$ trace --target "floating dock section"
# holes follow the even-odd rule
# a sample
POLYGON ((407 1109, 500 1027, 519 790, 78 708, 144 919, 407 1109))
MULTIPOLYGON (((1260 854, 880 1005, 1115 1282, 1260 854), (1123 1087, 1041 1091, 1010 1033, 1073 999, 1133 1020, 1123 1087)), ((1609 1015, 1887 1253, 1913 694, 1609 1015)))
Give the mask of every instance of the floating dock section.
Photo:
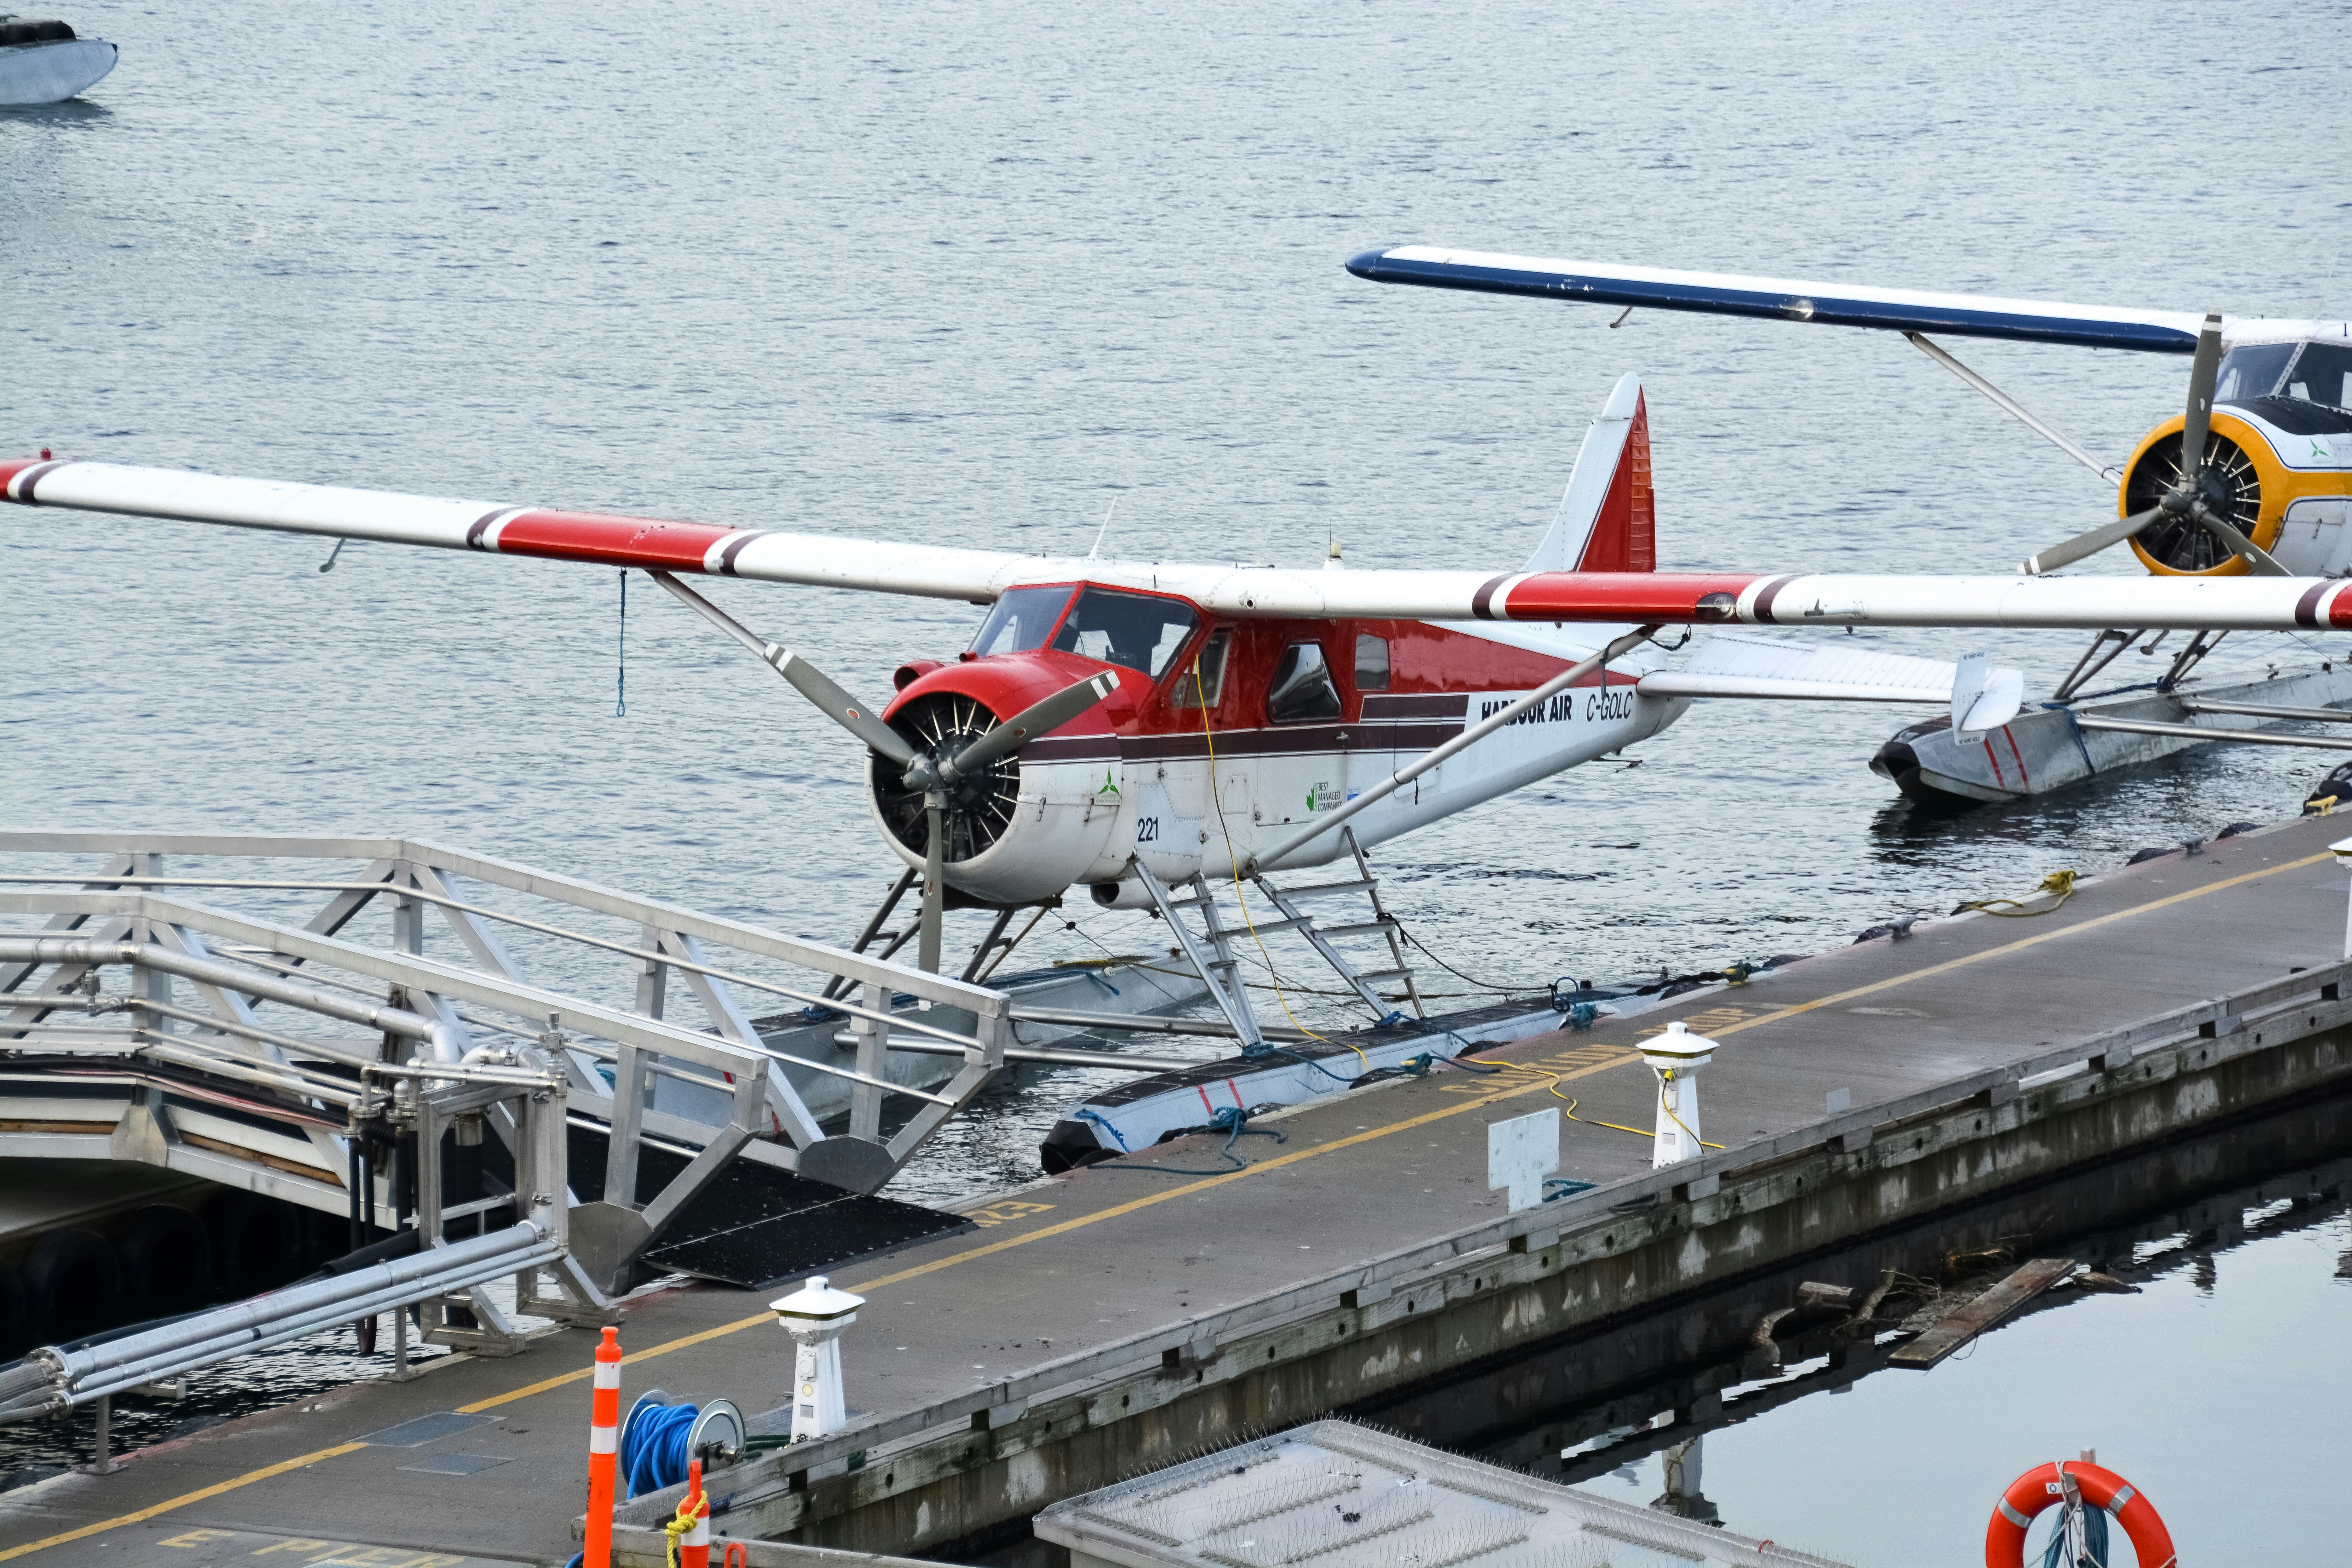
MULTIPOLYGON (((1287 1141, 1244 1140, 1245 1168, 1200 1176, 1217 1143, 1191 1137, 963 1205, 974 1233, 936 1238, 834 1277, 865 1301, 840 1347, 853 1415, 838 1435, 745 1455, 709 1477, 715 1552, 740 1540, 773 1563, 815 1549, 968 1559, 1024 1535, 1039 1510, 1209 1451, 1351 1408, 1383 1408, 1538 1349, 1618 1332, 1734 1281, 1799 1268, 1805 1258, 2352 1087, 2352 967, 2342 959, 2348 879, 2327 849, 2342 825, 2307 818, 2084 880, 2062 908, 2028 919, 1963 918, 1862 943, 1578 1033, 1549 1034, 1478 1053, 1490 1074, 1442 1067, 1261 1120, 1287 1141), (1704 1082, 1704 1157, 1653 1170, 1651 1126, 1660 1088, 1640 1048, 1675 1021, 1717 1043, 1704 1082), (1516 1214, 1488 1184, 1487 1125, 1549 1107, 1564 1113, 1559 1177, 1591 1187, 1516 1214)), ((0 1553, 103 1537, 124 1551, 197 1527, 535 1563, 568 1557, 580 1521, 591 1335, 560 1330, 524 1364, 453 1358, 412 1383, 359 1385, 135 1456, 113 1477, 66 1476, 0 1497, 0 1553), (436 1412, 464 1419, 421 1452, 369 1437, 436 1412), (419 1468, 436 1454, 489 1480, 419 1468)), ((789 1430, 794 1348, 754 1296, 694 1286, 625 1301, 624 1404, 657 1384, 675 1402, 733 1401, 755 1439, 789 1430)), ((622 1503, 614 1545, 623 1562, 661 1563, 675 1488, 622 1503)))

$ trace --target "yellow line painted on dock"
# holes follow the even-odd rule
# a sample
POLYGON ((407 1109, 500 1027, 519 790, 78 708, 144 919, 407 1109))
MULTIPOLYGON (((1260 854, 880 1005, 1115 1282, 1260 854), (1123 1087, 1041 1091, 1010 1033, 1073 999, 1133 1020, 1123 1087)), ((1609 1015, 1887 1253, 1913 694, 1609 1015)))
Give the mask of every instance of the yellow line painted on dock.
MULTIPOLYGON (((1017 1237, 967 1250, 933 1262, 860 1282, 853 1289, 868 1291, 1136 1211, 1249 1175, 1472 1110, 1494 1101, 1548 1089, 1550 1079, 1533 1084, 1520 1084, 1416 1117, 1258 1163, 1227 1174, 1183 1184, 1146 1196, 1017 1237)), ((0 1550, 1 1562, 145 1520, 282 1473, 368 1447, 356 1441, 275 1464, 150 1507, 14 1548, 0 1550)), ((772 1314, 763 1312, 625 1354, 626 1365, 773 1321, 772 1314)), ((458 1408, 462 1413, 476 1414, 589 1378, 591 1366, 559 1374, 458 1408)), ((1618 1064, 1613 1060, 1558 1075, 1562 1082, 1618 1064)))
POLYGON ((1925 968, 1807 1002, 1792 1005, 1763 1016, 1716 1028, 1712 1037, 1717 1037, 1933 976, 2231 888, 2283 872, 2335 859, 2330 852, 2306 857, 2132 907, 1925 968))
MULTIPOLYGON (((1572 1081, 1637 1059, 1638 1051, 1629 1046, 1620 1057, 1555 1074, 1545 1068, 1542 1082, 1520 1082, 1416 1117, 1254 1163, 1239 1171, 1179 1184, 1135 1200, 858 1283, 853 1289, 871 1291, 1220 1185, 1414 1128, 1517 1096, 1548 1091, 1555 1082, 1572 1081)), ((2279 874, 2334 859, 2332 853, 2320 853, 2207 885, 1912 972, 1718 1027, 1717 1037, 1945 973, 2279 874)), ((20 1546, 0 1550, 1 1562, 141 1521, 197 1501, 368 1446, 348 1443, 275 1464, 150 1507, 20 1546)), ((681 1350, 773 1321, 763 1312, 626 1354, 624 1364, 681 1350)), ((463 1413, 476 1414, 589 1378, 593 1366, 585 1366, 459 1407, 463 1413)))
POLYGON ((352 1452, 368 1446, 358 1442, 350 1442, 280 1462, 177 1497, 150 1507, 12 1548, 0 1549, 0 1563, 88 1537, 109 1530, 141 1522, 170 1511, 286 1472, 352 1452))

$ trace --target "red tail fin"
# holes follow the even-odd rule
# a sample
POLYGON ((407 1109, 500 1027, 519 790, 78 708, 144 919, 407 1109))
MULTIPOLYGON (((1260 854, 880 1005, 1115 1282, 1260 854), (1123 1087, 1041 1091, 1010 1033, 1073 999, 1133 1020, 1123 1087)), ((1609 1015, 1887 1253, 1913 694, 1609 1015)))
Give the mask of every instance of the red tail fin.
POLYGON ((1530 572, 1654 572, 1656 560, 1650 443, 1645 403, 1637 376, 1629 373, 1618 382, 1602 411, 1584 436, 1557 519, 1525 566, 1530 572))
POLYGON ((1631 426, 1577 570, 1594 572, 1653 572, 1656 563, 1651 454, 1645 399, 1637 392, 1631 426))

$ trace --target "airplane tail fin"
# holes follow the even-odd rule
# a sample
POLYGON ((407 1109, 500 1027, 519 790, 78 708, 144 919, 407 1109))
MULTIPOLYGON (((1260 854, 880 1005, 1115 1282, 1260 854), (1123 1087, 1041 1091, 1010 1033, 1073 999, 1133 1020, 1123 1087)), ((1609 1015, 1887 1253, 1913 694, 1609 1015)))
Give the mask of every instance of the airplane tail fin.
POLYGON ((1650 442, 1645 405, 1638 375, 1629 373, 1621 379, 1584 438, 1557 519, 1525 566, 1528 572, 1652 572, 1656 564, 1650 442))

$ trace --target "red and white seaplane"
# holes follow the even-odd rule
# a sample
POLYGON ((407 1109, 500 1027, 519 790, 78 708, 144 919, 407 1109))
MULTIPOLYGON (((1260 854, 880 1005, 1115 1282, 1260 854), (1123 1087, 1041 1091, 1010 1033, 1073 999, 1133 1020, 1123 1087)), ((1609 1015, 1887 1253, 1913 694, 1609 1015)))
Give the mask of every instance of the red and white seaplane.
MULTIPOLYGON (((1785 571, 1683 574, 1658 571, 1646 411, 1636 378, 1621 380, 1583 442, 1558 520, 1524 563, 1440 571, 1289 570, 1228 563, 1064 559, 299 484, 43 458, 0 462, 7 501, 637 569, 766 661, 866 748, 871 813, 887 847, 925 878, 921 963, 938 967, 940 911, 947 893, 1003 908, 1087 887, 1102 904, 1164 906, 1169 887, 1327 863, 1638 742, 1676 719, 1696 696, 1946 701, 1959 732, 1992 731, 2017 712, 2022 682, 1972 655, 1957 665, 1717 637, 1679 671, 1666 658, 1694 627, 2352 628, 2352 584, 2326 575, 2288 575, 2244 531, 2215 458, 2155 486, 2154 514, 2095 531, 2119 539, 2158 522, 2221 542, 2226 557, 2190 572, 2151 560, 2160 577, 1824 575, 1785 571), (966 651, 904 663, 890 700, 871 706, 835 685, 802 654, 749 630, 688 584, 695 577, 747 579, 968 601, 987 612, 966 651)), ((2194 352, 2187 450, 2252 452, 2244 442, 2208 444, 2221 325, 2063 305, 1868 290, 1859 304, 1816 290, 1770 311, 1884 326, 2194 352)), ((1601 298, 1550 262, 1394 250, 1349 264, 1366 277, 1563 298, 1601 298)), ((2264 473, 2257 536, 2276 544, 2289 485, 2264 473)), ((1623 283, 1615 298, 1667 305, 1680 274, 1623 283)), ((2352 465, 2352 435, 2312 443, 2336 472, 2352 465)), ((1680 308, 1746 309, 1716 296, 1680 308)))

